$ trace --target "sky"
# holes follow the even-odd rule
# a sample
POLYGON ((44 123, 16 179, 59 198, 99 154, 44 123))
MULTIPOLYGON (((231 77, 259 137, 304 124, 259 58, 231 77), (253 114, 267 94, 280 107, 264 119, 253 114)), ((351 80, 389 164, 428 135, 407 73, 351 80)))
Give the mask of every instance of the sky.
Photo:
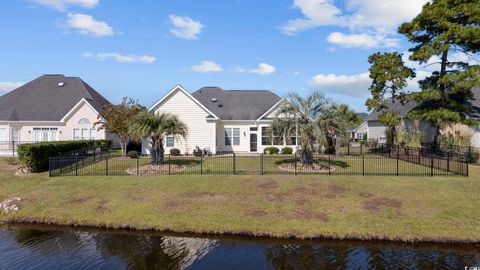
MULTIPOLYGON (((366 111, 365 102, 369 95, 368 56, 373 53, 395 51, 405 54, 405 61, 421 73, 429 71, 408 61, 408 48, 412 47, 403 36, 396 33, 398 26, 418 14, 427 0, 216 0, 5 0, 0 3, 0 86, 0 95, 44 74, 62 74, 81 78, 112 102, 117 104, 124 97, 132 97, 148 108, 178 83, 191 92, 205 86, 218 86, 224 89, 268 89, 282 96, 292 92, 307 95, 316 89, 337 102, 349 104, 357 112, 366 111)), ((409 90, 417 89, 416 79, 409 84, 409 90)))

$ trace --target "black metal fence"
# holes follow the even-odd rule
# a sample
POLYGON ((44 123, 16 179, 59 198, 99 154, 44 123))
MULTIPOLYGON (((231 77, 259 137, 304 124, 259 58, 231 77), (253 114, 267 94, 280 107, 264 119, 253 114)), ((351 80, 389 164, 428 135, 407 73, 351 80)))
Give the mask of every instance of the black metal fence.
POLYGON ((7 157, 5 156, 9 156, 13 157, 17 156, 17 149, 18 145, 23 144, 30 143, 34 143, 30 141, 0 141, 0 156, 7 157))
POLYGON ((50 176, 95 176, 128 175, 142 176, 155 175, 190 174, 253 175, 284 174, 298 175, 307 174, 332 175, 368 175, 413 176, 468 176, 468 164, 466 155, 462 153, 448 152, 447 154, 433 153, 427 149, 396 146, 378 145, 374 147, 350 147, 346 149, 341 149, 334 154, 325 154, 317 153, 313 155, 313 164, 301 164, 298 154, 284 155, 248 154, 228 154, 209 156, 178 156, 166 155, 161 165, 151 165, 149 156, 143 156, 138 158, 122 157, 111 152, 102 152, 101 150, 77 152, 76 154, 50 158, 50 176))

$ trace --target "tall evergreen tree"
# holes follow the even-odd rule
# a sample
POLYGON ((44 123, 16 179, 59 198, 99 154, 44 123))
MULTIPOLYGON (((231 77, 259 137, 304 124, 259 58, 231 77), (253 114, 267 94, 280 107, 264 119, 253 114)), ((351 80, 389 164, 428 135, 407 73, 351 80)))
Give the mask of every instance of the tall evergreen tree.
POLYGON ((369 110, 374 110, 380 112, 379 120, 387 126, 387 132, 391 133, 387 135, 387 144, 393 144, 396 136, 396 127, 399 123, 399 113, 397 109, 396 103, 404 103, 406 95, 404 89, 407 85, 407 79, 411 78, 415 76, 413 70, 405 66, 402 60, 402 56, 395 52, 393 53, 375 53, 370 56, 368 60, 371 66, 369 70, 372 83, 370 89, 372 97, 367 100, 366 104, 369 110))
POLYGON ((480 73, 480 65, 471 65, 467 59, 459 59, 458 55, 477 58, 480 51, 480 2, 476 0, 434 0, 425 5, 420 13, 410 22, 402 24, 399 28, 399 32, 405 35, 415 45, 411 50, 410 60, 417 61, 421 64, 434 63, 440 65, 437 70, 420 82, 421 92, 412 94, 412 98, 418 102, 419 106, 410 113, 410 117, 430 122, 435 129, 434 140, 434 145, 437 145, 440 128, 448 123, 459 123, 472 124, 473 122, 468 116, 472 109, 471 102, 473 95, 471 89, 480 85, 479 71, 480 73))

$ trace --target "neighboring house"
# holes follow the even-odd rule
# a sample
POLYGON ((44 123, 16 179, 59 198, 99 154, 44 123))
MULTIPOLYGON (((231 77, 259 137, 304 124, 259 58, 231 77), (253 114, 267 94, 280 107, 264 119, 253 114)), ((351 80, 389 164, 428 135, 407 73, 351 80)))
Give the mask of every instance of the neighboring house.
MULTIPOLYGON (((386 137, 385 132, 387 128, 379 119, 381 112, 374 111, 368 115, 368 116, 362 124, 356 128, 357 132, 362 133, 366 133, 369 140, 378 140, 379 143, 386 143, 386 137)), ((405 126, 407 131, 411 130, 414 126, 414 121, 408 120, 405 119, 406 115, 418 105, 414 100, 403 104, 399 100, 393 103, 389 98, 388 103, 389 111, 394 109, 399 112, 399 118, 404 120, 405 126)), ((480 119, 480 86, 472 89, 474 97, 472 101, 472 112, 470 116, 475 119, 480 119)), ((429 142, 433 141, 434 131, 433 127, 428 122, 419 122, 419 129, 424 135, 425 142, 429 142)), ((475 147, 480 147, 480 126, 473 127, 474 133, 471 144, 475 147)))
POLYGON ((109 139, 109 136, 102 130, 97 130, 93 125, 103 106, 109 104, 108 100, 79 78, 75 77, 66 77, 62 75, 44 75, 18 88, 0 96, 0 147, 0 152, 11 144, 34 142, 70 140, 109 139))
POLYGON ((363 140, 367 133, 366 132, 366 123, 365 119, 369 116, 368 115, 367 113, 357 113, 358 116, 361 124, 357 127, 351 127, 346 131, 350 134, 350 138, 354 141, 359 141, 363 140))
MULTIPOLYGON (((291 142, 289 146, 296 149, 297 141, 297 135, 293 133, 290 141, 272 134, 270 126, 284 100, 270 91, 264 90, 224 90, 218 87, 204 87, 191 94, 178 84, 148 110, 157 113, 166 112, 176 115, 188 126, 188 137, 184 139, 172 135, 167 137, 165 141, 165 147, 167 154, 171 148, 179 148, 182 154, 191 154, 196 147, 209 151, 213 154, 234 152, 241 153, 262 153, 265 147, 274 146, 281 148, 287 146, 287 141, 291 142)), ((144 154, 149 153, 149 144, 144 142, 142 148, 144 154)))

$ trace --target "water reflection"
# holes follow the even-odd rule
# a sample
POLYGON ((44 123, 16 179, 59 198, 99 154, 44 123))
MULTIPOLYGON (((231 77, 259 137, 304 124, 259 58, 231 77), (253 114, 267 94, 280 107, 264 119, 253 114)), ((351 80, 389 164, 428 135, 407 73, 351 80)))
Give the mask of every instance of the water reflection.
POLYGON ((255 238, 202 237, 189 235, 171 235, 148 233, 138 233, 122 231, 109 231, 70 229, 54 227, 11 226, 0 228, 0 269, 23 269, 27 268, 44 269, 195 269, 462 269, 466 266, 480 266, 480 245, 459 246, 437 245, 414 245, 373 242, 267 240, 255 238))

